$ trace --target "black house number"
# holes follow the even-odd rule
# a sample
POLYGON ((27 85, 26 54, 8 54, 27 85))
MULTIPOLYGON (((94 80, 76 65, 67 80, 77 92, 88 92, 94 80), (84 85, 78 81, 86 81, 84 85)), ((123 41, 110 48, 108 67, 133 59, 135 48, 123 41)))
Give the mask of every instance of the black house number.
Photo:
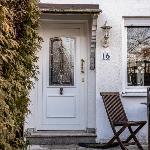
POLYGON ((110 60, 110 56, 109 52, 103 52, 102 59, 105 60, 110 60))

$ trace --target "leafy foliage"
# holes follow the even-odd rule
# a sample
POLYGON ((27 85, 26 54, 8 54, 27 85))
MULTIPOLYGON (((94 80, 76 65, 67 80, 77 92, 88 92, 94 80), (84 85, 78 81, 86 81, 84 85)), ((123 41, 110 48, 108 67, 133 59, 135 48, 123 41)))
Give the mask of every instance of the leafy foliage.
POLYGON ((29 112, 27 107, 29 103, 29 92, 33 85, 31 78, 36 78, 38 66, 36 64, 38 57, 36 56, 37 52, 40 47, 41 38, 39 37, 37 32, 38 28, 39 12, 38 5, 38 0, 1 0, 0 3, 0 61, 2 73, 0 71, 0 150, 16 150, 22 148, 23 144, 22 134, 21 134, 25 116, 29 112))

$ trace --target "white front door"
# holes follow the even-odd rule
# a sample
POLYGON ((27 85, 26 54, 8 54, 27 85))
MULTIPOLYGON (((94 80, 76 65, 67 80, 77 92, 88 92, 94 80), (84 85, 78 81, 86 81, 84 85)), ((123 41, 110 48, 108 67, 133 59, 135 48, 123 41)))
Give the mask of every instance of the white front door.
POLYGON ((84 25, 80 24, 74 25, 76 24, 50 24, 46 23, 46 24, 41 25, 41 30, 40 32, 44 42, 43 43, 41 52, 42 60, 42 66, 40 69, 40 73, 42 73, 42 92, 41 97, 39 100, 39 110, 38 112, 39 116, 39 120, 38 130, 83 130, 86 128, 87 116, 87 96, 86 98, 87 92, 87 66, 86 68, 87 63, 86 42, 86 33, 84 30, 84 25))

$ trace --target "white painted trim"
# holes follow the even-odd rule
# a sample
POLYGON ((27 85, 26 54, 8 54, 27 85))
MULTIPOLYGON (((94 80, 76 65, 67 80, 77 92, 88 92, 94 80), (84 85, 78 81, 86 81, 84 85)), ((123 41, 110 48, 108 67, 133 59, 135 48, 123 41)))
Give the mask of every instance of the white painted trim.
POLYGON ((150 26, 150 18, 146 17, 148 18, 140 17, 133 18, 135 17, 131 18, 124 18, 124 26, 150 26))
MULTIPOLYGON (((87 118, 86 122, 87 126, 86 128, 90 127, 89 126, 88 124, 89 120, 88 122, 89 119, 88 118, 89 114, 88 116, 89 110, 88 112, 89 107, 88 102, 89 104, 90 99, 88 95, 89 85, 88 87, 90 78, 89 72, 90 70, 89 71, 90 63, 90 44, 91 46, 90 41, 90 27, 88 23, 87 22, 87 26, 85 27, 87 27, 86 32, 87 30, 87 67, 86 65, 87 69, 87 96, 86 94, 87 98, 87 108, 86 115, 87 113, 87 118)), ((96 104, 96 101, 95 102, 96 104)))
POLYGON ((46 19, 40 19, 40 21, 44 21, 49 22, 56 24, 59 24, 57 23, 62 24, 68 23, 71 24, 75 24, 80 23, 80 24, 84 23, 87 24, 88 22, 87 18, 86 20, 82 19, 84 20, 62 20, 64 21, 60 20, 56 20, 46 19))
POLYGON ((122 85, 122 92, 125 93, 126 87, 126 74, 125 76, 126 72, 126 63, 127 59, 126 58, 127 54, 126 47, 126 43, 125 45, 126 40, 124 39, 126 39, 125 36, 126 34, 124 24, 124 17, 122 20, 122 82, 123 80, 122 85))
MULTIPOLYGON (((58 29, 63 28, 61 29, 65 28, 76 29, 74 28, 79 29, 80 29, 82 34, 82 32, 87 32, 87 29, 88 23, 87 19, 86 21, 79 21, 78 23, 75 21, 69 21, 71 20, 64 21, 64 20, 59 21, 45 20, 48 21, 51 23, 52 23, 51 26, 51 28, 56 29, 59 27, 56 27, 56 24, 60 24, 59 25, 61 24, 61 27, 58 29)), ((85 81, 84 85, 85 83, 84 88, 86 88, 85 97, 86 101, 85 101, 86 103, 84 104, 85 114, 84 118, 86 123, 86 125, 85 129, 86 129, 88 120, 88 109, 87 111, 88 107, 87 108, 88 104, 88 91, 87 87, 88 83, 87 84, 88 76, 87 78, 88 74, 87 76, 88 72, 88 66, 87 68, 88 63, 88 59, 87 55, 89 54, 83 55, 84 57, 83 59, 87 60, 86 61, 86 70, 85 79, 86 83, 85 81)), ((44 92, 38 92, 38 109, 40 109, 40 104, 39 104, 41 100, 42 96, 43 98, 42 93, 44 92)), ((84 37, 81 36, 82 39, 83 37, 82 41, 85 40, 87 41, 87 37, 88 36, 84 37)), ((85 49, 87 50, 88 48, 87 42, 84 43, 86 44, 85 47, 86 45, 85 49)), ((40 79, 42 79, 43 73, 42 75, 43 71, 42 70, 41 76, 40 74, 40 79)), ((43 84, 44 83, 39 83, 42 84, 42 86, 38 85, 38 87, 42 87, 43 90, 43 84)), ((35 128, 39 129, 40 127, 38 126, 39 122, 38 124, 37 122, 37 127, 35 128)), ((37 112, 37 114, 37 121, 39 117, 38 114, 37 112)), ((86 33, 86 34, 87 35, 89 33, 86 33)), ((43 69, 43 67, 41 68, 43 69)), ((41 88, 40 89, 41 91, 41 88)))
POLYGON ((147 93, 145 92, 128 92, 124 93, 122 93, 120 94, 124 97, 146 97, 147 95, 147 93))
POLYGON ((141 17, 137 18, 133 17, 135 18, 128 17, 130 18, 124 17, 122 19, 122 74, 123 72, 122 77, 122 94, 123 92, 122 96, 146 96, 146 94, 145 94, 147 90, 147 87, 149 86, 128 86, 127 83, 127 29, 126 25, 128 24, 128 25, 132 23, 132 25, 144 25, 143 20, 144 22, 144 19, 146 20, 146 24, 145 26, 149 25, 150 27, 150 18, 143 18, 141 17))

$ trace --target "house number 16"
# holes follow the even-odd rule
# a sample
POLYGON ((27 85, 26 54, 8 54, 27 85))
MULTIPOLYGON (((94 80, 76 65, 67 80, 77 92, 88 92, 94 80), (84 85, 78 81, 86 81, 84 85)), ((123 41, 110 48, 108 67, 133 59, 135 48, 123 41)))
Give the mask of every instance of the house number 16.
POLYGON ((105 52, 102 53, 102 60, 110 60, 110 53, 105 51, 105 52))

